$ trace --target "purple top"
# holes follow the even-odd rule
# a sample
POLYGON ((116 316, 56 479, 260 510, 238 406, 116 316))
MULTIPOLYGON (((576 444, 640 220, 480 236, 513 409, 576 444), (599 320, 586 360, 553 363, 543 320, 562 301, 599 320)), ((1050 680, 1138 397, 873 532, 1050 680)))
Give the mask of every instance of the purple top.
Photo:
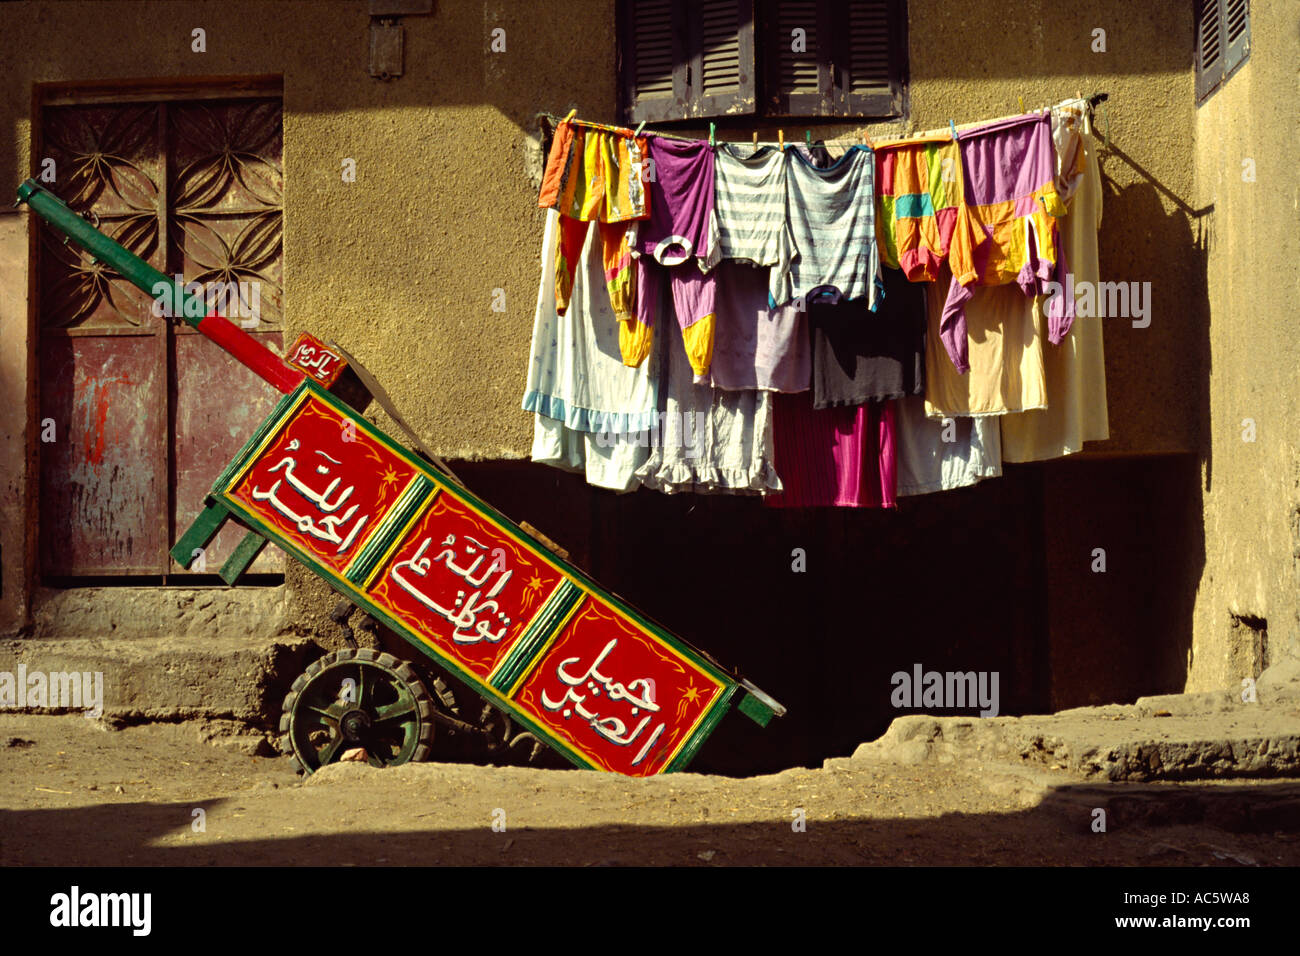
MULTIPOLYGON (((1045 114, 1019 117, 958 133, 967 204, 982 205, 1025 199, 1036 190, 1054 180, 1055 162, 1050 130, 1050 115, 1045 114)), ((1030 202, 1027 207, 1017 206, 1016 213, 1022 215, 1033 210, 1030 202)))
MULTIPOLYGON (((1037 200, 1032 193, 1055 180, 1055 155, 1048 113, 1012 118, 958 134, 966 205, 975 207, 1014 201, 1013 214, 1018 217, 1034 213, 1037 200)), ((953 277, 940 321, 940 337, 956 368, 963 373, 969 370, 964 306, 973 294, 953 277)), ((1049 277, 1063 284, 1067 266, 1058 241, 1056 263, 1041 257, 1031 234, 1026 256, 1017 281, 1027 296, 1047 293, 1049 277)), ((1064 302, 1056 295, 1047 302, 1049 341, 1058 345, 1070 328, 1074 315, 1073 302, 1064 302)), ((971 252, 981 273, 992 250, 987 237, 971 252)))
POLYGON ((635 251, 651 257, 662 241, 674 237, 682 237, 690 246, 671 249, 674 254, 706 258, 708 251, 708 225, 714 206, 714 152, 707 141, 682 141, 652 135, 648 140, 648 158, 652 163, 650 218, 639 223, 635 251))

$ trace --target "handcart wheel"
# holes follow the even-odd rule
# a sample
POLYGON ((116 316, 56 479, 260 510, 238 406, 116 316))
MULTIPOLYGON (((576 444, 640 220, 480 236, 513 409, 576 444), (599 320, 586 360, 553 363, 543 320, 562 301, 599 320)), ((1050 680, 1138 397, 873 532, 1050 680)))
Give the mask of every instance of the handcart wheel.
POLYGON ((411 666, 389 654, 367 649, 346 648, 321 657, 296 678, 284 700, 280 729, 285 734, 284 747, 300 772, 308 774, 353 752, 373 766, 381 768, 426 759, 434 735, 433 700, 411 666))

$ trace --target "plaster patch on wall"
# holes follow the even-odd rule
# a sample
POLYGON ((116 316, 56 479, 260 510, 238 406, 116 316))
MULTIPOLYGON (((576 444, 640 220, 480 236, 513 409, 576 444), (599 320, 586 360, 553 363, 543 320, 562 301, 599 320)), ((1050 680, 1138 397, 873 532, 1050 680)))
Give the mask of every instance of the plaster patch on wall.
POLYGON ((1236 613, 1229 611, 1231 632, 1229 636, 1229 654, 1233 667, 1241 672, 1241 676, 1258 677, 1269 664, 1267 619, 1256 615, 1236 613))
POLYGON ((546 154, 544 150, 543 137, 541 130, 524 133, 523 153, 524 167, 524 173, 529 183, 534 190, 540 190, 545 168, 546 154))

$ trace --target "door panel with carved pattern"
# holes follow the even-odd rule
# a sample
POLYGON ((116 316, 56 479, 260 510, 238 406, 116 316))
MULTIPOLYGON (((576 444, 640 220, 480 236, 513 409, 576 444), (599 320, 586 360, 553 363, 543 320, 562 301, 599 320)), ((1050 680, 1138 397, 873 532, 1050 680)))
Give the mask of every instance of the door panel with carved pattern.
MULTIPOLYGON (((166 554, 171 541, 199 509, 213 478, 275 404, 275 390, 188 327, 154 314, 153 299, 44 228, 38 248, 41 420, 53 422, 53 441, 41 443, 40 534, 42 575, 53 581, 90 576, 187 578, 166 554)), ((46 106, 41 111, 41 156, 55 160, 53 190, 106 233, 168 275, 178 273, 207 287, 228 283, 229 295, 215 298, 214 307, 278 350, 282 327, 282 227, 281 105, 278 97, 46 106)), ((239 529, 229 529, 209 546, 196 573, 213 573, 238 542, 239 529)), ((283 554, 268 547, 252 570, 282 571, 283 554)))

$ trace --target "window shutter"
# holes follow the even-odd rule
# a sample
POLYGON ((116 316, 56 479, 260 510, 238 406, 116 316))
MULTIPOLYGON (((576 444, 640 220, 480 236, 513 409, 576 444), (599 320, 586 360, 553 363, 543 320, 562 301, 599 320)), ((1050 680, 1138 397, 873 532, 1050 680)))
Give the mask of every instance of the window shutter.
POLYGON ((1197 53, 1196 92, 1198 102, 1203 102, 1248 59, 1250 37, 1249 0, 1199 0, 1197 8, 1197 53))
POLYGON ((881 116, 903 113, 902 74, 906 44, 906 11, 890 0, 853 0, 847 6, 847 28, 841 32, 847 48, 842 60, 847 66, 847 76, 843 82, 847 92, 846 113, 855 116, 881 116))
POLYGON ((1198 10, 1197 65, 1197 100, 1203 100, 1219 85, 1223 71, 1223 59, 1220 8, 1220 0, 1199 0, 1198 10))
POLYGON ((905 7, 894 0, 849 0, 835 4, 810 0, 767 0, 764 26, 767 88, 765 103, 772 114, 806 116, 885 116, 903 113, 903 66, 906 49, 905 7), (806 51, 792 50, 793 30, 805 30, 806 51))
POLYGON ((755 98, 753 0, 624 0, 620 7, 621 57, 620 70, 625 79, 624 96, 626 122, 635 123, 755 112, 755 98))
POLYGON ((773 115, 816 116, 837 114, 832 45, 835 33, 830 5, 810 0, 766 0, 763 20, 767 111, 773 115))
POLYGON ((1250 36, 1249 21, 1249 0, 1222 0, 1222 42, 1224 53, 1224 79, 1228 78, 1248 57, 1250 36))
POLYGON ((674 62, 678 61, 678 42, 675 35, 675 4, 670 0, 626 0, 621 5, 621 71, 625 85, 624 99, 628 120, 633 122, 661 120, 678 117, 679 95, 674 88, 674 62))
POLYGON ((753 113, 756 105, 755 88, 753 10, 751 0, 698 0, 693 6, 698 18, 696 22, 698 42, 694 46, 698 56, 692 74, 699 77, 699 101, 695 115, 710 116, 753 113))

